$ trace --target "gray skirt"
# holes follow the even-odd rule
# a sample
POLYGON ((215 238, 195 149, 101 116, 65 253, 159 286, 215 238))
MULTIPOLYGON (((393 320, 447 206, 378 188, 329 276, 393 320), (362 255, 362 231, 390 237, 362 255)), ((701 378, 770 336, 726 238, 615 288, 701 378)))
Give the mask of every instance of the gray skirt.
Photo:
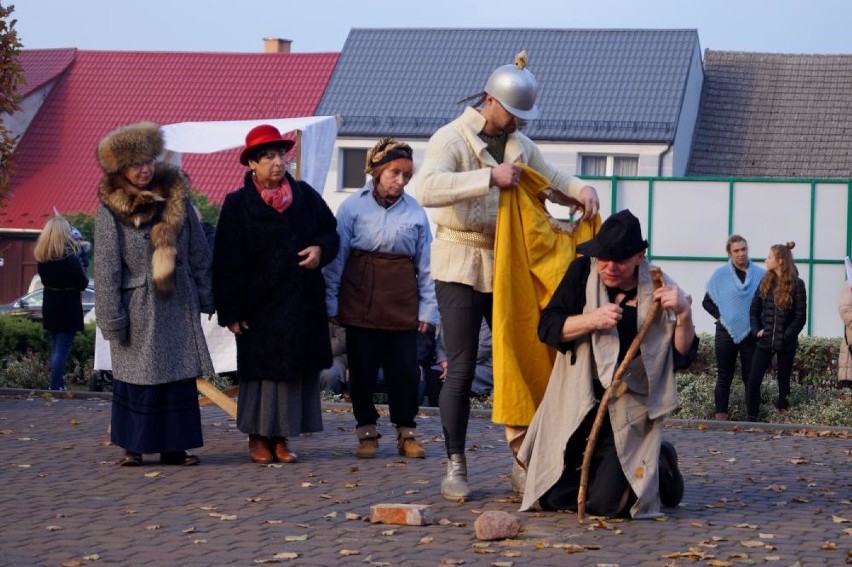
POLYGON ((268 437, 283 437, 287 438, 304 433, 318 432, 323 430, 318 374, 312 374, 297 381, 244 381, 239 384, 237 427, 243 433, 268 437))

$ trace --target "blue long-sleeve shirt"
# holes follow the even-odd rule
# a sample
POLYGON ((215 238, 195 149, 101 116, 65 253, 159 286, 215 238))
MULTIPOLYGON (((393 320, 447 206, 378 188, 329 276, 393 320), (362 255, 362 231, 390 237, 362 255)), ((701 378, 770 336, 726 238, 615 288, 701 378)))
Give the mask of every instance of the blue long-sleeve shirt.
POLYGON ((428 218, 424 210, 413 197, 404 193, 397 202, 386 209, 379 204, 372 194, 373 182, 371 178, 362 189, 347 198, 339 207, 337 213, 337 229, 340 236, 340 250, 335 260, 324 269, 326 284, 326 303, 329 317, 337 317, 340 284, 343 271, 352 249, 368 252, 377 252, 411 256, 417 269, 418 290, 419 296, 418 319, 435 325, 440 321, 433 281, 430 274, 430 251, 432 236, 428 218))

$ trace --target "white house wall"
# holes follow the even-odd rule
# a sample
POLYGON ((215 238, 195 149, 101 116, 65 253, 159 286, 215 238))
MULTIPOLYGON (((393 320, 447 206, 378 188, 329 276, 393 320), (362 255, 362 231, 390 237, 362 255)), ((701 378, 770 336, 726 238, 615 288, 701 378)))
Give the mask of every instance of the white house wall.
POLYGON ((20 109, 10 116, 5 113, 1 115, 4 126, 7 128, 12 136, 19 136, 24 133, 36 115, 38 111, 54 85, 53 81, 34 91, 19 102, 20 109))

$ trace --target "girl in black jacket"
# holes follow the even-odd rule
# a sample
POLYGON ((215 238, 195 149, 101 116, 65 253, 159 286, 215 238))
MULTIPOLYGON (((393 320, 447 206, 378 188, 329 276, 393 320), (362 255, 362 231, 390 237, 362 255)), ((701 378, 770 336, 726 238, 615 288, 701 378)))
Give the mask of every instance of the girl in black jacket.
POLYGON ((766 273, 752 302, 750 310, 751 333, 758 340, 748 384, 747 401, 747 421, 756 421, 759 414, 761 384, 772 357, 776 355, 779 396, 775 407, 782 411, 789 408, 788 399, 793 362, 798 344, 798 336, 805 324, 807 315, 807 301, 805 284, 798 276, 791 251, 796 246, 794 242, 772 245, 766 259, 766 273))
POLYGON ((48 220, 37 241, 34 252, 34 256, 37 262, 37 270, 44 288, 42 312, 44 328, 48 331, 51 340, 50 381, 50 390, 65 390, 64 371, 75 333, 83 329, 83 316, 81 294, 89 282, 79 256, 80 245, 72 236, 70 224, 62 216, 54 216, 48 220))

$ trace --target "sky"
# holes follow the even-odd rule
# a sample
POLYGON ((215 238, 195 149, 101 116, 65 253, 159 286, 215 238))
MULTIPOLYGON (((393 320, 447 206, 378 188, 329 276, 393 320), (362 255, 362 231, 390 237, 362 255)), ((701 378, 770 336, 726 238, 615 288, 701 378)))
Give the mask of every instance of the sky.
POLYGON ((618 29, 697 29, 702 50, 739 51, 786 53, 852 54, 852 36, 847 29, 852 17, 852 2, 845 0, 490 0, 309 0, 301 3, 290 0, 75 0, 0 0, 0 6, 15 6, 16 29, 24 48, 72 47, 88 50, 261 52, 265 36, 292 40, 292 52, 340 52, 351 28, 497 28, 618 29))

